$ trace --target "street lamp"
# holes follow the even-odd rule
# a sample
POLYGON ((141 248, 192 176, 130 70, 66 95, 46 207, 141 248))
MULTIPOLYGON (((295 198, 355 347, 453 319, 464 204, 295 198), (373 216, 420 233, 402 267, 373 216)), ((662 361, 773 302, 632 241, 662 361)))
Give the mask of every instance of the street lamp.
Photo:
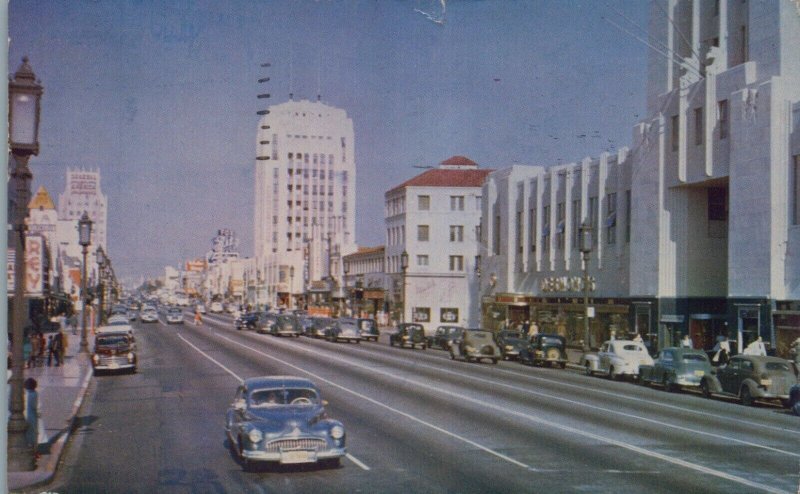
POLYGON ((83 264, 81 284, 82 302, 82 326, 80 348, 80 353, 88 353, 87 328, 87 314, 88 296, 86 284, 87 272, 87 259, 88 247, 91 243, 92 222, 85 210, 78 223, 79 229, 79 243, 82 248, 83 264))
POLYGON ((98 246, 96 253, 96 259, 98 267, 99 306, 100 313, 99 315, 99 324, 104 324, 106 316, 105 311, 106 296, 105 298, 106 282, 105 276, 106 274, 106 257, 102 246, 98 246))
POLYGON ((584 299, 584 339, 583 348, 584 352, 590 352, 590 337, 589 314, 589 286, 588 265, 592 248, 592 226, 585 220, 579 228, 579 249, 582 255, 583 263, 583 277, 584 299))
POLYGON ((289 309, 291 310, 293 307, 293 288, 294 282, 293 282, 295 271, 295 270, 294 266, 290 266, 289 272, 290 274, 289 300, 289 309))
MULTIPOLYGON (((347 292, 347 277, 349 273, 350 269, 350 265, 349 260, 343 259, 342 263, 344 276, 343 283, 343 289, 347 292)), ((352 312, 353 305, 352 300, 352 296, 348 297, 352 312)))
POLYGON ((13 219, 14 271, 14 295, 12 319, 12 365, 10 414, 8 424, 8 471, 30 471, 36 468, 34 449, 26 441, 27 424, 24 417, 24 398, 23 393, 24 371, 24 328, 27 321, 28 309, 25 297, 25 243, 27 210, 31 195, 30 184, 33 177, 27 164, 31 155, 38 155, 39 147, 38 134, 41 98, 43 89, 28 63, 28 57, 23 57, 21 66, 9 82, 8 93, 9 145, 14 165, 9 176, 15 191, 13 219))
POLYGON ((401 322, 405 322, 406 302, 406 275, 409 263, 409 257, 408 252, 404 250, 401 255, 402 283, 402 303, 401 322))

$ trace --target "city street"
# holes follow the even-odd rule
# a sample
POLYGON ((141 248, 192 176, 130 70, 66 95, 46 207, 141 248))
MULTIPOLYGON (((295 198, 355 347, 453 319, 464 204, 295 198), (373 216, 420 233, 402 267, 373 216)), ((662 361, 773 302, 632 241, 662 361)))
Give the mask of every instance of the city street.
POLYGON ((78 418, 79 425, 55 481, 47 489, 58 493, 127 492, 422 492, 798 492, 800 424, 796 417, 777 407, 765 405, 749 408, 724 400, 708 400, 691 393, 675 393, 583 375, 573 370, 540 369, 503 361, 497 365, 454 362, 442 351, 389 348, 385 334, 378 343, 338 344, 304 338, 281 338, 234 330, 229 315, 208 315, 202 326, 194 326, 187 311, 185 325, 137 324, 138 374, 98 376, 93 382, 78 418), (348 455, 340 468, 327 469, 309 466, 274 467, 245 473, 227 446, 223 425, 224 414, 240 379, 260 375, 295 375, 310 378, 320 387, 330 415, 346 426, 348 455))

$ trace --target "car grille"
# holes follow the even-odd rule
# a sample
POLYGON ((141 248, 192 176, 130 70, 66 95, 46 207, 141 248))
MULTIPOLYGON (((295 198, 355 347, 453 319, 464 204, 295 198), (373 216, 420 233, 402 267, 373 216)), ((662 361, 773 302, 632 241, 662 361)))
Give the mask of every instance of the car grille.
POLYGON ((480 353, 483 355, 494 355, 494 348, 491 346, 487 345, 483 347, 482 346, 480 353))
POLYGON ((796 380, 783 376, 769 376, 773 383, 768 387, 768 391, 776 395, 788 395, 790 389, 792 385, 796 383, 796 380))
POLYGON ((302 438, 300 439, 281 439, 271 442, 266 445, 266 452, 277 453, 283 450, 311 450, 315 451, 324 450, 327 446, 326 440, 320 439, 302 438))
POLYGON ((126 355, 120 356, 103 355, 99 355, 98 365, 105 366, 111 365, 113 363, 120 365, 125 365, 130 364, 126 355))

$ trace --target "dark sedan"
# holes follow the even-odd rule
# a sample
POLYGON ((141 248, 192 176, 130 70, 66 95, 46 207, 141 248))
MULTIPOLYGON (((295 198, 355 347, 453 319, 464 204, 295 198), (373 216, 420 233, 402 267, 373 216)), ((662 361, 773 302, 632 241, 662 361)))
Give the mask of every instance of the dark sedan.
POLYGON ((437 327, 433 335, 427 338, 429 348, 436 348, 444 350, 449 350, 450 346, 454 340, 460 338, 465 328, 458 326, 445 325, 437 327))
POLYGON ((321 463, 331 466, 338 466, 341 458, 346 455, 345 440, 345 430, 341 422, 328 417, 318 389, 311 381, 300 377, 281 376, 249 378, 237 387, 233 402, 227 412, 225 420, 225 429, 229 443, 239 459, 244 470, 249 470, 255 462, 269 462, 282 464, 321 463))
POLYGON ((640 383, 645 385, 654 384, 662 385, 666 391, 675 391, 681 388, 698 388, 704 376, 711 374, 713 368, 705 351, 686 348, 670 347, 661 350, 652 365, 639 365, 639 377, 640 383))
POLYGON ((540 333, 535 335, 531 338, 530 343, 520 352, 519 359, 521 363, 537 366, 544 365, 558 366, 565 369, 567 363, 566 344, 564 337, 557 334, 540 333))
POLYGON ((718 395, 738 397, 743 405, 752 405, 757 400, 780 401, 783 405, 788 407, 790 390, 798 381, 791 362, 780 358, 768 356, 739 355, 732 357, 726 366, 715 369, 715 373, 704 376, 700 385, 705 396, 718 395))
POLYGON ((522 350, 528 345, 524 335, 521 332, 512 330, 503 330, 496 333, 496 341, 501 350, 504 360, 509 360, 518 359, 522 350))
POLYGON ((418 345, 422 350, 426 349, 427 345, 423 326, 415 323, 402 323, 397 326, 397 329, 394 333, 390 334, 390 346, 398 345, 402 347, 408 346, 415 349, 418 345))

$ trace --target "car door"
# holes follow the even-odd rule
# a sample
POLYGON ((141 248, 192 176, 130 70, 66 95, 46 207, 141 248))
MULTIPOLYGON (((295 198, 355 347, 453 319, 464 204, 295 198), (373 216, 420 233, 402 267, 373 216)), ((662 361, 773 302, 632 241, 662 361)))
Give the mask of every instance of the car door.
POLYGON ((666 377, 675 371, 675 356, 673 350, 663 350, 661 356, 656 364, 654 375, 654 378, 658 378, 658 382, 663 382, 666 377))
POLYGON ((727 393, 737 393, 738 389, 737 382, 738 384, 741 362, 741 358, 733 357, 726 366, 719 369, 717 374, 722 390, 727 393))
POLYGON ((613 348, 610 342, 605 342, 601 347, 598 353, 598 370, 603 372, 607 372, 611 365, 610 361, 612 356, 613 348))

